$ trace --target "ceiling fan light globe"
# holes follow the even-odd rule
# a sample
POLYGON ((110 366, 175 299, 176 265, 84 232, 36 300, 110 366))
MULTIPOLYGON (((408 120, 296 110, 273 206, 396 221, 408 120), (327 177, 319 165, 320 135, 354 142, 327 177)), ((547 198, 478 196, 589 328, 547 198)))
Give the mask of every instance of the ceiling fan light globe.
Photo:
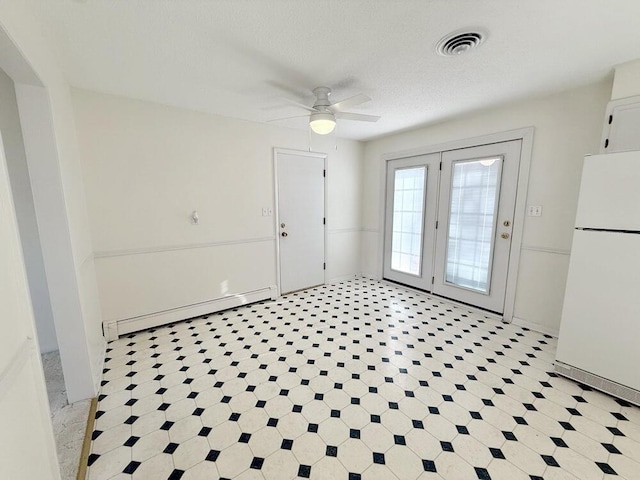
POLYGON ((310 120, 309 124, 312 130, 317 134, 321 135, 325 135, 331 133, 335 129, 336 123, 334 115, 330 113, 315 113, 310 116, 310 120))

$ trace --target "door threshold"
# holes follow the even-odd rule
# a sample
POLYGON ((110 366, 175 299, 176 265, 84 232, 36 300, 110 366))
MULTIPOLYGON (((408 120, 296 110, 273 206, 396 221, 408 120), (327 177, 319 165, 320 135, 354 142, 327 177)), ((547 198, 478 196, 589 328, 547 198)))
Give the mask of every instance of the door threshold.
POLYGON ((497 319, 504 323, 512 323, 505 320, 502 313, 489 310, 453 299, 439 295, 427 290, 423 290, 412 286, 384 278, 381 281, 384 282, 402 287, 420 294, 426 294, 437 299, 444 300, 456 306, 468 308, 476 313, 487 316, 489 318, 497 319))

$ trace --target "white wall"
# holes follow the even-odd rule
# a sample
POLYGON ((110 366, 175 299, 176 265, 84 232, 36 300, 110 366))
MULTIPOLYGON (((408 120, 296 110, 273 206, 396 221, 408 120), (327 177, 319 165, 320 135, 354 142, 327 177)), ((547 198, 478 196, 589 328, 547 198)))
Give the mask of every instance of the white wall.
MULTIPOLYGON (((247 122, 150 103, 73 89, 73 101, 81 149, 101 303, 104 321, 111 322, 164 311, 275 285, 275 238, 274 217, 262 217, 262 207, 274 207, 273 147, 308 150, 309 140, 306 132, 247 122), (200 225, 191 224, 191 213, 198 210, 200 225)), ((312 150, 328 153, 328 213, 327 280, 332 280, 360 273, 360 243, 362 146, 359 142, 339 140, 336 152, 334 137, 313 137, 312 150)))
POLYGON ((15 93, 14 83, 4 71, 0 70, 0 130, 4 146, 12 192, 17 218, 32 304, 38 335, 38 342, 42 353, 53 351, 58 349, 55 329, 43 259, 32 193, 15 93))
POLYGON ((383 208, 384 193, 381 189, 381 181, 384 171, 383 154, 475 137, 530 126, 535 127, 527 205, 543 205, 542 217, 527 217, 525 221, 515 302, 515 316, 517 321, 547 332, 558 333, 572 237, 583 156, 588 153, 597 153, 605 107, 611 91, 610 80, 562 93, 503 106, 471 114, 438 124, 416 129, 368 142, 365 147, 362 260, 364 274, 380 278, 382 270, 382 247, 380 239, 380 213, 383 208))
POLYGON ((84 195, 69 88, 41 32, 40 26, 30 11, 29 3, 18 0, 0 1, 0 66, 14 81, 29 172, 51 302, 69 401, 95 396, 100 380, 105 345, 100 326, 100 312, 96 290, 90 236, 85 207, 84 195))

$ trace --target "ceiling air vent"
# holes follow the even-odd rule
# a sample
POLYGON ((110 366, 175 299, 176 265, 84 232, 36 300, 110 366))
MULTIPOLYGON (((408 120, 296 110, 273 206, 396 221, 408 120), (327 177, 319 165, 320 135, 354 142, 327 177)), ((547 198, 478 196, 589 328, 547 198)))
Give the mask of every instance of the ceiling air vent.
POLYGON ((459 55, 479 46, 485 40, 486 36, 485 34, 477 31, 463 31, 461 32, 455 32, 448 35, 441 39, 436 46, 436 49, 439 54, 443 56, 454 56, 459 55))

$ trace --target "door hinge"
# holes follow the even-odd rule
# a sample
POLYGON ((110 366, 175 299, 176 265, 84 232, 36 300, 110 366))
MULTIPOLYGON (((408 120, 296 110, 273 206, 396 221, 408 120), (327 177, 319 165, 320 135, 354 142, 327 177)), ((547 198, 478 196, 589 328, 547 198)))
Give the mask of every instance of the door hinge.
POLYGON ((438 229, 438 225, 439 223, 436 219, 435 225, 435 229, 438 229))
POLYGON ((434 282, 435 278, 436 277, 432 276, 431 283, 433 286, 434 282))
POLYGON ((442 162, 440 162, 439 165, 439 169, 441 172, 442 168, 442 162))
POLYGON ((608 123, 611 124, 612 124, 613 119, 613 115, 609 115, 608 123))
POLYGON ((323 169, 323 177, 326 177, 326 169, 323 169))
POLYGON ((607 139, 609 138, 605 139, 604 147, 605 149, 608 148, 609 143, 609 139, 607 139))
POLYGON ((323 225, 327 224, 326 223, 326 217, 323 217, 323 225))
POLYGON ((323 270, 326 270, 326 263, 327 262, 323 263, 323 270))

